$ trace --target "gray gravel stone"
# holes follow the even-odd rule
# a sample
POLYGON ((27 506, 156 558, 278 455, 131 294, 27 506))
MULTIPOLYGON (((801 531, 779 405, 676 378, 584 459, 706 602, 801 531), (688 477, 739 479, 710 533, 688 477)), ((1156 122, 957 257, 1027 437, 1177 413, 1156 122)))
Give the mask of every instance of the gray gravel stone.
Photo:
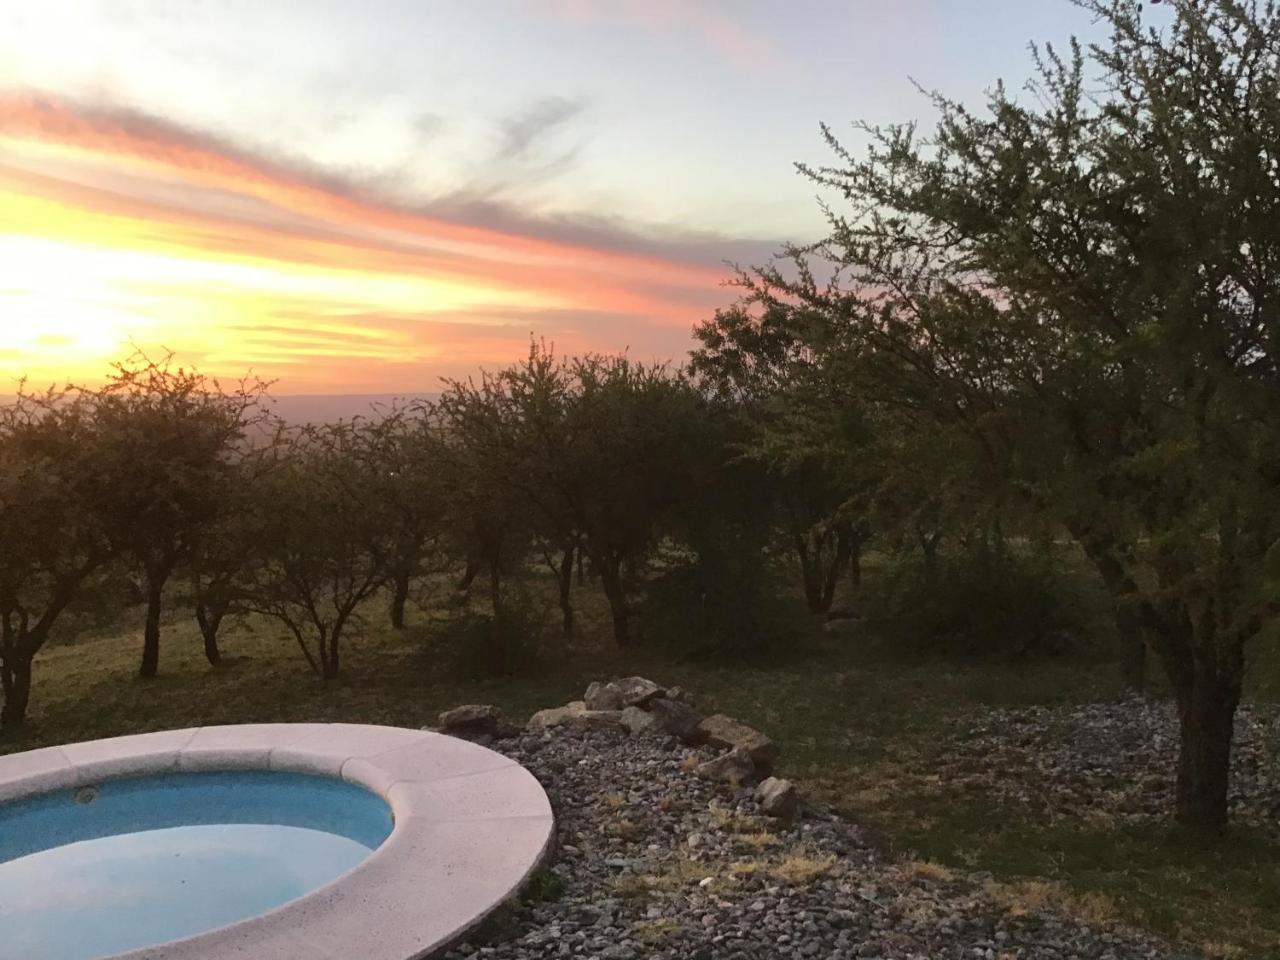
POLYGON ((820 808, 806 806, 804 820, 788 823, 767 818, 753 792, 697 777, 693 768, 715 757, 716 750, 652 737, 629 737, 618 727, 579 727, 576 722, 534 731, 496 746, 531 770, 547 789, 557 816, 556 850, 543 869, 560 881, 532 888, 558 891, 552 899, 521 901, 513 916, 489 934, 476 933, 444 954, 447 959, 524 960, 631 958, 635 960, 773 960, 790 958, 918 960, 1191 960, 1192 955, 1130 930, 1097 928, 1047 910, 1025 914, 1008 910, 989 894, 985 876, 915 869, 888 859, 876 851, 869 832, 820 808))
MULTIPOLYGON (((1037 816, 1087 819, 1104 809, 1109 817, 1132 823, 1167 822, 1171 814, 1179 736, 1176 710, 1172 703, 1131 698, 1117 701, 1052 708, 1038 707, 989 711, 955 735, 931 771, 959 789, 971 784, 997 801, 1037 816)), ((1280 779, 1273 759, 1280 754, 1280 712, 1271 706, 1241 705, 1236 717, 1228 801, 1232 820, 1280 837, 1280 779)))

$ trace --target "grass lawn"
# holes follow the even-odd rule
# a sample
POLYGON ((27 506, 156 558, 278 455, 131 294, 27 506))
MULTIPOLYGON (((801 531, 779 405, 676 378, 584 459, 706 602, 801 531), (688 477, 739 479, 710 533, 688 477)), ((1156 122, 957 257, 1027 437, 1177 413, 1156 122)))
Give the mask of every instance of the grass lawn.
MULTIPOLYGON (((593 591, 580 591, 580 642, 515 678, 471 678, 445 666, 437 627, 421 622, 400 634, 382 627, 378 610, 370 611, 371 627, 347 643, 342 678, 325 683, 312 677, 292 640, 268 622, 249 623, 226 631, 223 667, 211 669, 203 658, 194 624, 175 620, 165 628, 160 676, 147 682, 136 677, 141 631, 126 628, 48 648, 37 660, 30 722, 21 735, 0 740, 0 753, 83 739, 182 726, 253 721, 334 720, 419 726, 433 722, 439 710, 465 702, 493 702, 516 718, 579 697, 590 679, 638 672, 692 690, 703 709, 727 712, 762 728, 780 743, 782 773, 882 833, 896 855, 991 873, 1025 909, 1046 901, 1097 920, 1129 922, 1224 957, 1280 956, 1280 843, 1238 830, 1212 845, 1197 845, 1166 829, 1101 829, 1095 824, 1034 822, 994 805, 989 797, 953 789, 928 773, 945 731, 976 711, 997 706, 1082 702, 1116 695, 1115 666, 1105 662, 1054 661, 981 666, 904 659, 864 636, 814 633, 812 644, 781 663, 731 666, 672 661, 641 652, 618 653, 606 639, 607 619, 593 591)), ((1270 700, 1280 691, 1280 669, 1270 660, 1257 667, 1254 693, 1270 700)), ((141 610, 126 613, 140 624, 141 610)))

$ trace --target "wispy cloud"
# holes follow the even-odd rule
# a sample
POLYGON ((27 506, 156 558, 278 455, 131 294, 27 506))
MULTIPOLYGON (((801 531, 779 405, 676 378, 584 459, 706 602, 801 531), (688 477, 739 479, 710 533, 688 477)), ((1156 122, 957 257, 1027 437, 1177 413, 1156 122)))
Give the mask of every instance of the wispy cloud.
POLYGON ((561 129, 584 109, 586 101, 557 97, 549 97, 534 101, 528 108, 502 120, 500 125, 503 135, 503 142, 500 154, 504 159, 515 159, 527 157, 537 144, 555 131, 561 129))
MULTIPOLYGON (((554 334, 566 348, 608 349, 640 344, 656 355, 677 356, 687 348, 689 327, 726 297, 718 285, 728 272, 718 261, 749 249, 726 238, 651 230, 603 217, 541 217, 499 200, 454 195, 414 204, 381 193, 366 179, 332 173, 289 157, 263 155, 218 137, 116 105, 88 105, 24 92, 0 96, 0 308, 20 322, 0 333, 0 375, 30 372, 46 379, 87 373, 128 342, 163 344, 221 374, 240 374, 250 365, 266 376, 284 376, 295 389, 433 389, 437 377, 517 357, 530 334, 554 334)), ((525 159, 582 113, 580 101, 541 101, 503 125, 503 155, 525 159)))
POLYGON ((443 115, 432 112, 422 112, 412 118, 412 128, 421 141, 428 142, 438 136, 448 125, 448 121, 443 115))
POLYGON ((692 36, 732 65, 751 72, 775 72, 796 66, 771 36, 748 26, 741 13, 742 5, 708 0, 692 3, 681 0, 527 0, 533 7, 565 20, 583 23, 618 22, 659 34, 692 36))

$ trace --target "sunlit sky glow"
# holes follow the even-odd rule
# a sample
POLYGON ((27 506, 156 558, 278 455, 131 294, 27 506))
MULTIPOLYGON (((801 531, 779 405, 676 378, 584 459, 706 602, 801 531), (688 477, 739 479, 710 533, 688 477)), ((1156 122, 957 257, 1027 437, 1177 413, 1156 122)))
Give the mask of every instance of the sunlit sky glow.
POLYGON ((440 376, 461 376, 518 358, 534 334, 566 351, 628 349, 641 359, 681 357, 690 346, 689 327, 732 298, 725 261, 760 263, 783 242, 814 239, 822 226, 809 186, 791 169, 795 160, 824 161, 818 122, 928 120, 928 105, 911 80, 974 100, 998 76, 1017 87, 1028 74, 1027 41, 1092 33, 1087 16, 1064 0, 840 0, 800 3, 639 0, 525 0, 423 3, 400 0, 289 2, 125 0, 7 0, 0 8, 0 395, 23 374, 39 383, 97 377, 135 345, 225 377, 254 373, 277 381, 280 394, 433 391, 440 376))

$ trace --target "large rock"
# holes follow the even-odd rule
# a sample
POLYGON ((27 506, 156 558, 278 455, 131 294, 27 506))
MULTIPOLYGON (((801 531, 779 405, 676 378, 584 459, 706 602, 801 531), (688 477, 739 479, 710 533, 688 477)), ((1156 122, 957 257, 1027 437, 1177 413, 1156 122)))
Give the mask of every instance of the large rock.
POLYGON ((694 701, 692 695, 686 690, 679 686, 674 686, 667 689, 664 695, 665 699, 680 702, 690 706, 694 706, 694 701))
POLYGON ((641 708, 633 706, 627 706, 620 714, 621 723, 634 735, 652 734, 660 732, 653 716, 648 712, 641 708))
POLYGON ((699 726, 699 731, 709 744, 730 749, 738 748, 748 752, 758 772, 766 774, 770 772, 777 755, 776 747, 771 739, 757 730, 723 714, 717 714, 703 720, 699 726))
POLYGON ((589 685, 584 696, 584 702, 588 710, 621 710, 624 705, 621 694, 616 686, 612 683, 604 683, 594 682, 589 685))
POLYGON ((695 766, 695 774, 704 778, 728 783, 736 787, 750 781, 755 776, 755 767, 748 752, 740 748, 735 748, 718 757, 695 766))
POLYGON ((500 708, 492 705, 470 704, 456 707, 440 714, 438 720, 439 731, 446 734, 466 738, 470 738, 486 736, 495 738, 501 732, 505 732, 508 725, 500 708))
POLYGON ((689 743, 696 743, 704 739, 699 728, 703 716, 685 702, 664 697, 653 700, 648 707, 654 722, 659 729, 689 743))
POLYGON ((634 676, 613 681, 609 685, 617 690, 624 707, 629 706, 645 707, 656 698, 663 695, 663 689, 653 682, 645 678, 634 676))
POLYGON ((533 729, 543 729, 560 725, 573 717, 582 715, 587 709, 584 701, 573 701, 561 707, 543 709, 533 714, 526 725, 533 729))
POLYGON ((764 813, 769 816, 788 821, 793 820, 798 809, 798 795, 794 786, 789 780, 769 777, 758 785, 755 795, 764 813))
POLYGON ((567 725, 583 728, 605 726, 622 727, 621 712, 614 710, 588 710, 584 701, 574 701, 562 707, 545 709, 537 712, 529 720, 527 726, 533 730, 542 730, 567 725))

